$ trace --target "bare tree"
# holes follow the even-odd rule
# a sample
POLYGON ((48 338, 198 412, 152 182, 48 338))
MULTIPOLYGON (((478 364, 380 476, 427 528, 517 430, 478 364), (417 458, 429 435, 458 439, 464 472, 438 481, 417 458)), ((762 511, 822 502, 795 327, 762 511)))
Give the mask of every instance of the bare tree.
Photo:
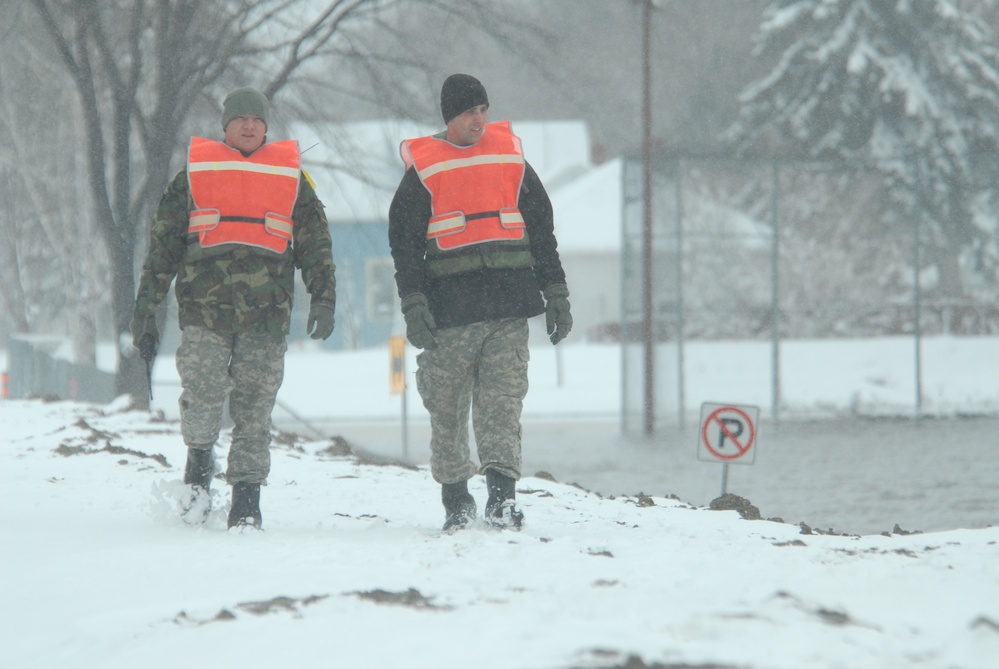
POLYGON ((30 8, 21 6, 6 14, 0 22, 4 57, 0 60, 0 142, 6 148, 0 155, 0 199, 6 204, 0 214, 0 228, 6 241, 0 266, 0 309, 6 315, 3 334, 9 334, 8 328, 21 332, 43 331, 73 332, 75 361, 94 364, 96 323, 109 310, 100 278, 106 262, 90 216, 79 214, 88 201, 81 154, 64 154, 52 147, 74 147, 80 128, 71 97, 68 108, 61 90, 69 82, 39 46, 39 30, 30 8), (35 103, 29 107, 21 103, 27 93, 35 103))
MULTIPOLYGON (((512 29, 521 40, 535 45, 522 62, 515 57, 524 47, 503 42, 450 37, 447 24, 432 23, 423 29, 432 38, 420 42, 421 57, 439 67, 467 68, 485 82, 498 114, 523 119, 584 119, 590 127, 596 159, 641 151, 642 50, 641 41, 642 2, 635 0, 534 0, 516 12, 523 22, 536 26, 534 34, 512 29)), ((753 33, 767 0, 656 0, 650 20, 654 138, 659 149, 692 153, 712 153, 718 149, 717 137, 738 115, 738 93, 748 81, 766 71, 765 64, 751 58, 753 33)))

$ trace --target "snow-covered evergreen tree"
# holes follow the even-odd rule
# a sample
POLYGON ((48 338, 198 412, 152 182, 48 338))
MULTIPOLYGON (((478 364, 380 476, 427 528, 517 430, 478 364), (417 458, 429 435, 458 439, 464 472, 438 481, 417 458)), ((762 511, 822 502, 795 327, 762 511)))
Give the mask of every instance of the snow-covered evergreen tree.
POLYGON ((794 155, 826 159, 864 160, 884 175, 895 188, 901 204, 921 217, 925 262, 936 271, 938 295, 954 298, 973 294, 983 287, 993 295, 999 280, 999 254, 996 249, 999 176, 999 51, 995 35, 981 13, 994 10, 994 0, 776 0, 765 12, 758 37, 757 54, 779 57, 772 72, 743 90, 741 117, 726 136, 743 152, 791 151, 794 155))

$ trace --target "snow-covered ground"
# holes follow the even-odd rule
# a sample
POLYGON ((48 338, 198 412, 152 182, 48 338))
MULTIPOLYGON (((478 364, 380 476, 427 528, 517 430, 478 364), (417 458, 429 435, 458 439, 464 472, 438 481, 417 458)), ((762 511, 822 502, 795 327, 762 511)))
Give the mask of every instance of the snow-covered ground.
MULTIPOLYGON (((616 347, 565 346, 560 362, 551 348, 532 350, 532 388, 525 414, 525 474, 517 489, 528 523, 519 534, 478 528, 442 536, 439 491, 423 464, 427 425, 417 397, 408 396, 408 467, 346 454, 317 430, 386 456, 402 455, 401 397, 388 395, 388 353, 380 350, 338 355, 293 349, 276 419, 285 432, 275 442, 272 475, 262 497, 265 532, 225 532, 228 486, 216 482, 216 511, 203 528, 185 527, 173 511, 183 464, 168 357, 157 363, 156 408, 166 415, 130 410, 124 399, 106 407, 28 400, 0 402, 0 626, 0 667, 418 667, 534 668, 604 667, 877 668, 992 668, 999 654, 999 506, 996 495, 995 418, 826 420, 762 425, 756 464, 732 467, 728 489, 783 522, 742 519, 738 513, 707 508, 719 491, 719 465, 697 461, 695 425, 669 430, 652 440, 622 437, 617 425, 616 347), (857 515, 858 506, 915 509, 916 517, 857 515), (844 521, 828 521, 818 500, 849 511, 844 521), (801 523, 851 534, 808 533, 801 523), (850 526, 879 521, 876 532, 850 526), (543 468, 557 480, 533 475, 543 468)), ((964 354, 953 352, 947 362, 955 384, 926 381, 926 402, 943 415, 961 414, 958 404, 995 401, 997 349, 976 344, 977 368, 965 369, 964 354)), ((906 369, 892 373, 889 353, 876 351, 856 395, 874 416, 904 394, 906 369)), ((708 399, 752 403, 758 398, 729 375, 712 387, 707 378, 724 356, 716 350, 701 360, 693 406, 708 399)), ((830 392, 837 379, 863 377, 843 351, 810 361, 825 388, 811 388, 811 399, 830 392)), ((482 504, 485 486, 478 477, 470 485, 482 504)))
MULTIPOLYGON (((566 343, 554 348, 545 342, 533 348, 523 428, 525 473, 550 472, 560 481, 573 482, 606 495, 645 493, 676 496, 696 505, 706 505, 721 492, 721 465, 697 460, 700 404, 722 402, 761 408, 754 465, 730 465, 727 490, 750 499, 766 516, 854 533, 871 534, 892 529, 896 522, 906 529, 931 530, 999 526, 999 436, 999 337, 934 337, 922 341, 922 400, 926 419, 914 420, 915 381, 913 340, 900 337, 883 339, 787 341, 782 346, 782 401, 779 424, 772 420, 769 342, 692 342, 685 348, 687 412, 682 427, 672 414, 652 438, 621 434, 621 352, 619 346, 566 343)), ((344 354, 316 354, 307 344, 288 353, 286 377, 273 418, 280 428, 312 436, 341 436, 360 449, 422 465, 429 461, 428 419, 414 386, 407 393, 406 430, 402 429, 402 397, 389 394, 389 354, 384 348, 344 354)), ((172 358, 165 357, 156 363, 155 407, 175 419, 179 386, 172 358)), ((407 376, 413 376, 415 351, 408 347, 407 376)))

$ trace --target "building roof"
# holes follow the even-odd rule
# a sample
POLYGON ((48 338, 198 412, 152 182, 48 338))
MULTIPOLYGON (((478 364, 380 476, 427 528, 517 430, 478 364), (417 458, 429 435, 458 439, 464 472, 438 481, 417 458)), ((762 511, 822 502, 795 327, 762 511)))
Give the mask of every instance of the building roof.
POLYGON ((555 217, 555 229, 560 252, 584 253, 617 251, 621 249, 622 185, 623 159, 616 158, 588 170, 573 180, 557 188, 549 190, 555 217))

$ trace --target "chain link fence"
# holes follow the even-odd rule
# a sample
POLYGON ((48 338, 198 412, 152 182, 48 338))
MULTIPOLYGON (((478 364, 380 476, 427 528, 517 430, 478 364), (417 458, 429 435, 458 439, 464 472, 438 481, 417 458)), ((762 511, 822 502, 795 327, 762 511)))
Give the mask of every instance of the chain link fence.
POLYGON ((100 370, 92 366, 73 363, 59 356, 59 351, 69 346, 67 337, 38 335, 14 334, 7 338, 6 399, 42 398, 55 400, 68 399, 105 404, 115 399, 115 377, 113 373, 100 370))
MULTIPOLYGON (((922 413, 920 390, 921 338, 938 335, 999 336, 999 307, 995 301, 943 298, 929 257, 940 249, 923 212, 891 188, 879 173, 864 166, 794 161, 736 161, 729 159, 678 158, 656 160, 652 170, 651 272, 644 272, 644 230, 643 162, 628 160, 623 170, 622 317, 615 335, 622 342, 623 360, 622 416, 625 433, 647 428, 649 392, 655 424, 673 423, 694 411, 687 390, 685 347, 692 342, 749 341, 765 345, 754 348, 768 357, 769 411, 776 420, 787 405, 781 390, 781 351, 786 342, 834 338, 863 342, 893 337, 911 350, 914 382, 912 414, 922 413), (648 355, 644 300, 647 281, 651 296, 652 377, 647 377, 648 355)), ((996 295, 996 285, 977 292, 996 295)), ((985 225, 996 229, 995 212, 985 225)))

